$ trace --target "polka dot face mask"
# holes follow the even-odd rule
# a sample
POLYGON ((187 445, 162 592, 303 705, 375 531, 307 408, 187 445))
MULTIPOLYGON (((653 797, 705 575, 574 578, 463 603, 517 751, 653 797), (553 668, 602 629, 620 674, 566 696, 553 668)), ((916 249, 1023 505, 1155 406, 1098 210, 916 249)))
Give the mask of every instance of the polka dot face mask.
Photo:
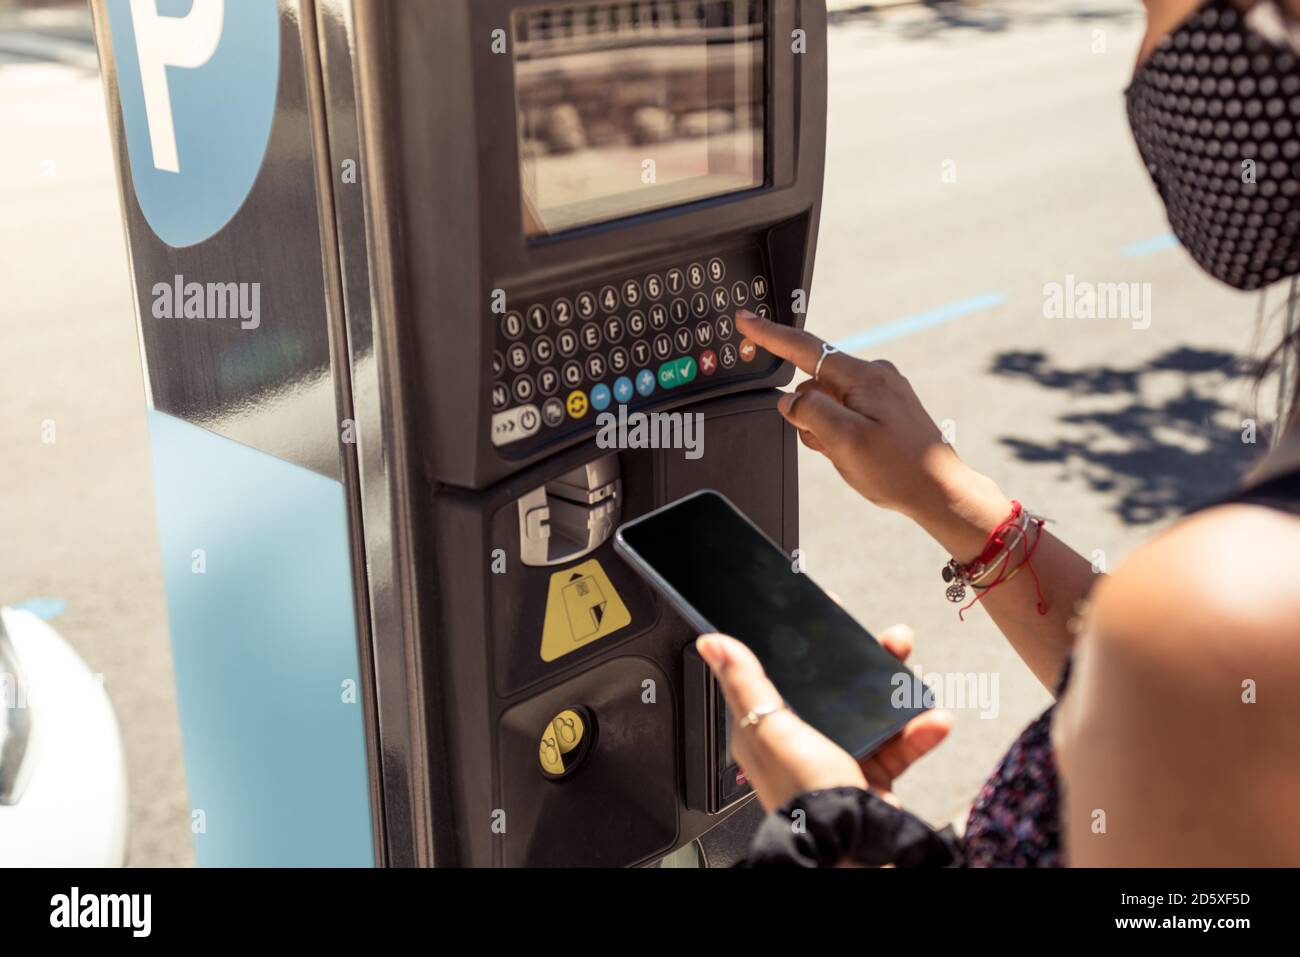
POLYGON ((1300 272, 1300 63, 1297 24, 1287 22, 1272 0, 1264 0, 1243 17, 1227 0, 1210 0, 1161 43, 1137 72, 1126 94, 1129 120, 1142 157, 1165 204, 1174 234, 1199 264, 1214 277, 1238 289, 1252 290, 1300 272))

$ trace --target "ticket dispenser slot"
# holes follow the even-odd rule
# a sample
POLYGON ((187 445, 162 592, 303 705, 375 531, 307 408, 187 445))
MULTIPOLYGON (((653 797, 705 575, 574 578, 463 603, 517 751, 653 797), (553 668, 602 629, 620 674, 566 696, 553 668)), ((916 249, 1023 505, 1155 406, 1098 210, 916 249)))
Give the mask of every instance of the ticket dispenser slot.
POLYGON ((525 495, 518 503, 520 527, 520 559, 526 565, 535 567, 563 564, 588 554, 610 539, 620 522, 621 506, 621 487, 617 454, 611 454, 571 471, 525 495))

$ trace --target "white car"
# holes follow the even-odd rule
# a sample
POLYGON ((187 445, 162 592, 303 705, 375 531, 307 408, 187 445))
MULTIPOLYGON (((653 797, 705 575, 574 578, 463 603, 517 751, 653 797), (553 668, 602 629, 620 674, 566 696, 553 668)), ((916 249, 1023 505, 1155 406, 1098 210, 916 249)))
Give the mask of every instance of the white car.
POLYGON ((100 680, 49 624, 27 611, 0 607, 0 866, 43 867, 123 866, 127 847, 127 783, 124 752, 114 711, 100 680))

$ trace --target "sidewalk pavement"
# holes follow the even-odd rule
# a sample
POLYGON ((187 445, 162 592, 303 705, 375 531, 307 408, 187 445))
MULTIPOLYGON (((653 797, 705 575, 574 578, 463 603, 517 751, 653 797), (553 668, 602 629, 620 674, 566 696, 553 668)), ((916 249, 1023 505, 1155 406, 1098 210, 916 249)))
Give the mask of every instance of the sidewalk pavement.
POLYGON ((927 4, 933 6, 959 6, 966 0, 827 0, 828 12, 834 14, 841 13, 866 13, 876 10, 902 6, 927 4))

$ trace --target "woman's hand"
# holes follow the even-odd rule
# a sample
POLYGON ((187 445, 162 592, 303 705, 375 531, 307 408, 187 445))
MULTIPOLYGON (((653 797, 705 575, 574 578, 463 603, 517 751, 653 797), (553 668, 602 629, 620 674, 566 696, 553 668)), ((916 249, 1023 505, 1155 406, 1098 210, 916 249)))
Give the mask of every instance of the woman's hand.
MULTIPOLYGON (((764 716, 756 725, 741 729, 732 724, 732 751, 766 810, 771 811, 803 793, 845 786, 873 789, 892 802, 892 782, 916 760, 937 746, 951 729, 951 717, 942 711, 929 711, 911 720, 901 732, 861 763, 785 707, 764 716)), ((697 649, 719 682, 733 721, 755 709, 780 703, 782 699, 751 650, 741 642, 723 635, 706 635, 697 640, 697 649)), ((912 642, 910 630, 897 626, 881 636, 881 644, 902 661, 910 653, 912 642)))
MULTIPOLYGON (((891 363, 882 360, 866 361, 838 352, 827 357, 816 380, 808 380, 780 401, 778 409, 798 430, 805 445, 827 456, 850 486, 876 505, 904 513, 935 533, 934 523, 963 508, 959 503, 976 496, 980 512, 998 513, 995 522, 1006 514, 1010 505, 991 482, 965 465, 931 419, 908 382, 891 363)), ((735 318, 742 333, 769 352, 813 375, 822 356, 822 340, 804 331, 770 322, 743 310, 735 318)))
MULTIPOLYGON (((964 464, 939 431, 905 378, 889 362, 860 360, 841 352, 827 355, 819 375, 781 399, 778 408, 809 447, 829 458, 844 479, 869 501, 909 516, 958 562, 969 562, 979 555, 992 532, 1010 515, 1012 504, 994 482, 964 464)), ((1077 603, 1087 595, 1097 578, 1091 563, 1045 530, 1033 554, 1033 575, 1020 575, 982 596, 981 605, 1046 688, 1054 690, 1075 637, 1070 625, 1077 603), (1044 595, 1049 606, 1048 615, 1039 614, 1044 595)), ((737 314, 737 328, 759 346, 813 375, 822 356, 822 340, 806 332, 773 323, 742 311, 737 314)))

